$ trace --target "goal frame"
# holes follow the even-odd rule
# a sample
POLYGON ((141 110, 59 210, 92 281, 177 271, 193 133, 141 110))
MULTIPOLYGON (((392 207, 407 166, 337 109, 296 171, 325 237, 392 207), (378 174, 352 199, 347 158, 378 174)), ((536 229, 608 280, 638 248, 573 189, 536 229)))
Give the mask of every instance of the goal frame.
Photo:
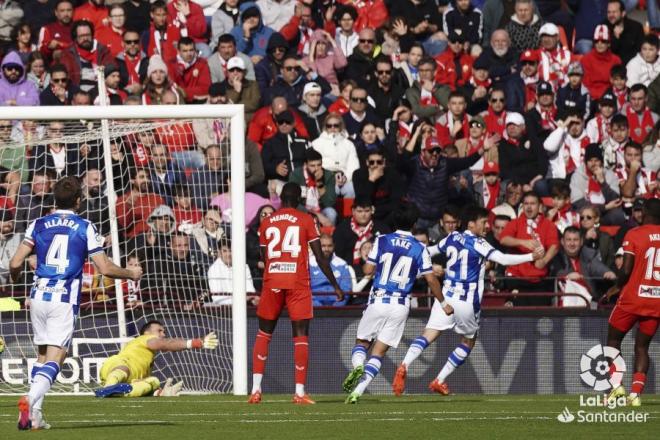
MULTIPOLYGON (((232 272, 232 368, 233 372, 232 389, 234 395, 247 395, 248 376, 247 347, 247 323, 246 280, 245 201, 245 122, 243 105, 206 104, 202 105, 179 105, 77 106, 47 107, 26 107, 0 106, 0 119, 13 120, 57 121, 76 120, 98 120, 102 124, 104 155, 106 161, 110 160, 108 120, 150 119, 207 119, 230 118, 230 165, 232 220, 231 228, 232 272)), ((116 192, 110 187, 108 193, 111 222, 116 235, 116 192)), ((118 301, 117 310, 120 322, 120 337, 126 337, 125 318, 122 301, 118 301)), ((118 243, 115 236, 113 242, 113 260, 116 264, 120 263, 118 243)), ((106 184, 112 185, 112 179, 108 183, 106 174, 106 184)), ((112 172, 106 164, 106 172, 112 172)))

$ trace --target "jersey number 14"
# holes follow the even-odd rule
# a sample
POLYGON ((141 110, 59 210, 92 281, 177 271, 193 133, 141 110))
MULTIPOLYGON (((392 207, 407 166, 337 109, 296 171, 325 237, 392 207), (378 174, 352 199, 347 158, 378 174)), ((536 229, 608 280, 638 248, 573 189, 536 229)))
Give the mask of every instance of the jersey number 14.
POLYGON ((393 267, 392 266, 393 253, 384 253, 381 257, 379 261, 383 265, 380 283, 382 285, 386 284, 390 281, 396 283, 400 289, 404 289, 410 280, 410 272, 412 264, 412 258, 408 256, 400 256, 393 267))

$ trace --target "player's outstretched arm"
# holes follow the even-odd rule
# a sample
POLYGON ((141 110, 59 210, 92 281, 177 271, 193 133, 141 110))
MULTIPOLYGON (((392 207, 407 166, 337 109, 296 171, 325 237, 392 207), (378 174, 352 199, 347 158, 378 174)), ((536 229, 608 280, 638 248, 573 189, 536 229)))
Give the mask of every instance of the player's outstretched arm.
POLYGON ((142 270, 140 267, 134 268, 123 268, 112 262, 104 252, 103 252, 92 255, 91 259, 101 274, 112 278, 127 279, 131 279, 136 281, 140 279, 142 275, 142 270))
POLYGON ((526 254, 519 255, 515 254, 505 254, 501 252, 496 250, 490 253, 488 260, 492 261, 501 265, 506 266, 515 265, 534 261, 543 258, 545 254, 543 246, 539 246, 533 250, 534 252, 526 254))
POLYGON ((152 338, 147 341, 147 346, 150 350, 168 352, 182 351, 188 349, 215 349, 218 345, 218 340, 215 332, 211 332, 202 339, 199 338, 186 340, 181 338, 152 338))
POLYGON ((445 299, 439 282, 435 275, 431 272, 424 274, 424 277, 431 290, 432 294, 437 298, 441 306, 447 315, 453 314, 453 307, 449 304, 445 302, 445 299))
POLYGON ((337 297, 337 301, 342 301, 344 297, 344 293, 341 289, 336 279, 330 266, 330 262, 324 255, 321 249, 320 240, 314 240, 308 243, 314 254, 320 268, 333 287, 335 291, 337 297))
POLYGON ((11 259, 9 265, 10 272, 11 278, 13 282, 17 282, 21 275, 25 260, 30 255, 32 251, 32 247, 24 242, 19 245, 19 246, 15 254, 11 259))

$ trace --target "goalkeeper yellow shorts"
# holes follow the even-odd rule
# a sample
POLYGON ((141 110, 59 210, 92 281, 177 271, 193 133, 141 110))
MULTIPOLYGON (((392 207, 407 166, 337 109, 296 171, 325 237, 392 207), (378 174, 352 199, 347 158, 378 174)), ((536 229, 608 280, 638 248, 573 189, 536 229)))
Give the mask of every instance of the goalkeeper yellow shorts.
POLYGON ((117 355, 113 355, 106 360, 103 365, 101 369, 100 374, 101 383, 103 384, 105 383, 110 372, 116 368, 121 366, 126 367, 129 371, 129 377, 127 378, 127 382, 130 383, 130 367, 128 361, 124 358, 117 355))

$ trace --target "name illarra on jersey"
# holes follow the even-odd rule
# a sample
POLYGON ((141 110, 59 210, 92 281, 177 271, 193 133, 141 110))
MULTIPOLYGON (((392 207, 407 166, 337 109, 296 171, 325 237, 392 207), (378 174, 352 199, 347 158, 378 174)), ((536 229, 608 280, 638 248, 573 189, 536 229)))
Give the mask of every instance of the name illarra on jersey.
POLYGON ((448 297, 472 303, 476 312, 480 310, 480 305, 484 290, 484 281, 486 262, 491 253, 496 250, 484 239, 475 235, 468 231, 462 233, 455 231, 449 235, 437 244, 429 248, 430 255, 435 255, 441 253, 446 254, 448 259, 446 267, 443 285, 443 293, 448 297))
POLYGON ((94 226, 88 221, 80 217, 72 211, 64 210, 58 210, 53 213, 35 220, 28 226, 24 240, 28 245, 34 248, 37 258, 37 265, 30 297, 37 300, 69 303, 78 305, 80 301, 80 295, 83 267, 87 257, 103 251, 103 238, 99 236, 94 226))
POLYGON ((431 258, 425 247, 408 232, 397 231, 390 234, 382 235, 377 238, 369 254, 368 259, 376 268, 371 295, 375 297, 389 296, 405 298, 411 291, 415 282, 416 278, 432 271, 431 258))

